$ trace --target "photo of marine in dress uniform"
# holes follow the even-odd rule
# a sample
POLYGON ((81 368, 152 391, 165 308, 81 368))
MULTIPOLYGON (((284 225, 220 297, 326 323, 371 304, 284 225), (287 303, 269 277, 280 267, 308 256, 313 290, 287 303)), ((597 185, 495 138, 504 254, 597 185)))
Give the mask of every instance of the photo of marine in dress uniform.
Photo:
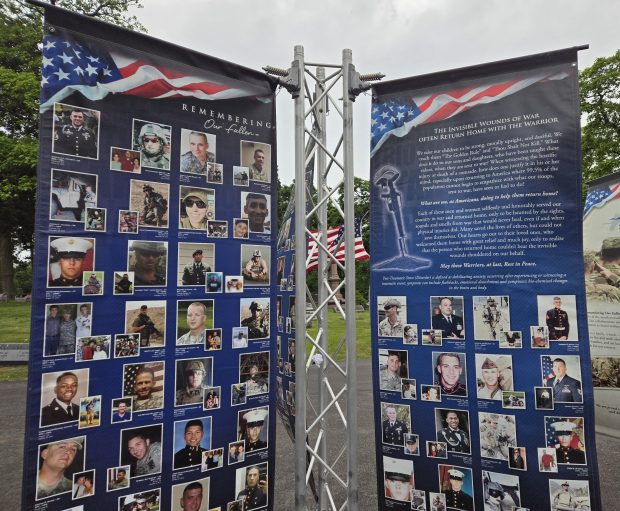
POLYGON ((584 418, 579 417, 545 417, 545 430, 547 447, 556 449, 557 464, 574 465, 586 465, 584 418))
POLYGON ((141 152, 141 163, 142 167, 152 168, 164 170, 170 170, 171 136, 171 126, 137 119, 133 119, 133 138, 132 145, 133 149, 141 152))
POLYGON ((474 511, 474 494, 473 487, 472 470, 469 468, 451 465, 444 465, 440 464, 438 467, 439 477, 439 485, 441 492, 445 495, 446 505, 448 510, 470 511, 474 511))
POLYGON ((508 296, 495 295, 495 296, 485 295, 487 296, 473 296, 473 303, 474 327, 474 336, 476 340, 483 340, 496 341, 502 339, 502 333, 510 330, 510 300, 508 296))
POLYGON ((56 102, 54 106, 52 152, 67 155, 93 159, 98 159, 98 144, 101 113, 98 111, 56 102))
POLYGON ((212 439, 212 417, 204 417, 185 420, 175 421, 174 425, 173 462, 173 470, 192 467, 200 465, 202 460, 202 453, 211 449, 212 439))
POLYGON ((383 443, 404 447, 404 441, 405 435, 411 431, 411 413, 409 405, 403 405, 381 402, 382 438, 383 443))
POLYGON ((411 491, 414 486, 414 470, 413 461, 383 456, 384 484, 384 494, 386 498, 403 502, 411 502, 411 491))
POLYGON ((407 300, 405 296, 377 296, 378 320, 378 335, 381 337, 398 337, 403 338, 404 334, 404 327, 407 321, 407 300))
MULTIPOLYGON (((235 476, 235 494, 237 498, 237 502, 241 502, 241 507, 235 507, 231 508, 245 511, 249 511, 267 506, 268 502, 268 464, 265 462, 259 464, 237 469, 235 476)), ((235 502, 231 503, 236 506, 235 502)))
POLYGON ((82 276, 84 272, 92 272, 95 265, 95 239, 83 237, 63 237, 49 236, 49 245, 48 287, 70 287, 81 288, 83 280, 82 276))
POLYGON ((245 440, 246 456, 252 452, 268 448, 269 411, 267 406, 250 409, 242 410, 238 412, 237 432, 237 441, 245 440))
POLYGON ((550 341, 578 341, 578 328, 576 304, 576 295, 537 295, 538 320, 538 324, 547 326, 548 328, 550 341))

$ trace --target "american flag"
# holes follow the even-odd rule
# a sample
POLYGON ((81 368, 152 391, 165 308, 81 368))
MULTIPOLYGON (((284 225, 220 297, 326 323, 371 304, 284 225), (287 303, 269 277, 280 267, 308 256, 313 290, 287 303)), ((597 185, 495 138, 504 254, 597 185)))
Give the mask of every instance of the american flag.
POLYGON ((539 73, 511 80, 500 80, 471 87, 414 97, 401 97, 373 104, 371 116, 371 156, 392 136, 403 137, 409 133, 414 127, 451 118, 478 105, 491 103, 513 94, 541 81, 562 79, 568 77, 567 73, 539 73))
POLYGON ((164 374, 164 362, 151 362, 153 363, 138 364, 124 365, 124 372, 123 396, 131 396, 135 394, 134 389, 135 379, 138 371, 144 367, 146 367, 154 371, 155 375, 155 383, 152 392, 163 392, 164 374))
POLYGON ((553 359, 556 357, 547 356, 549 355, 545 355, 541 357, 542 370, 543 384, 546 385, 551 379, 555 377, 555 374, 553 370, 553 359))
MULTIPOLYGON (((335 255, 336 259, 343 262, 345 258, 344 237, 344 225, 341 226, 328 229, 327 234, 327 243, 325 243, 331 254, 335 255)), ((361 219, 356 218, 354 223, 355 235, 355 260, 361 260, 368 259, 369 255, 365 250, 361 234, 361 219)), ((318 267, 318 257, 319 249, 317 244, 313 239, 309 237, 308 242, 307 271, 310 271, 318 267)), ((316 231, 312 231, 316 236, 316 231)))
POLYGON ((604 187, 594 188, 588 192, 584 209, 584 219, 593 208, 599 208, 614 199, 617 199, 620 195, 620 182, 614 182, 604 187))
POLYGON ((178 97, 192 97, 204 100, 214 100, 269 95, 270 90, 216 73, 182 65, 176 62, 162 60, 141 52, 106 42, 107 52, 102 45, 91 45, 85 41, 77 41, 73 36, 58 30, 55 35, 46 35, 43 40, 42 83, 40 106, 42 113, 75 92, 79 92, 89 100, 99 100, 111 93, 117 93, 156 99, 178 97))

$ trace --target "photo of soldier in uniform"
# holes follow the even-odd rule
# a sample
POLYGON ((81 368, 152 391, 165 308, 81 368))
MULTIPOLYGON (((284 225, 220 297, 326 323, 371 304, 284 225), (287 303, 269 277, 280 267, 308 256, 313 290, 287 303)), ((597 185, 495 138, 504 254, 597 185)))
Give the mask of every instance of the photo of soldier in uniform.
POLYGON ((104 290, 104 272, 100 271, 91 271, 87 273, 85 271, 82 276, 83 278, 82 289, 82 293, 84 296, 93 295, 102 295, 104 290))
POLYGON ((233 186, 249 186, 249 168, 242 166, 233 166, 233 186))
POLYGON ((69 371, 60 371, 41 374, 41 402, 40 427, 54 426, 77 422, 79 418, 79 403, 81 399, 89 395, 89 369, 77 369, 69 371))
POLYGON ((207 221, 215 219, 215 191, 212 189, 193 187, 181 186, 179 192, 180 197, 179 210, 179 229, 202 230, 207 230, 207 221))
POLYGON ((138 211, 134 211, 121 209, 118 214, 119 218, 118 223, 118 232, 124 234, 131 234, 138 233, 139 227, 139 216, 138 211))
POLYGON ((242 507, 237 509, 245 511, 250 511, 254 509, 262 508, 268 505, 268 464, 265 462, 259 464, 243 467, 236 470, 235 477, 235 493, 237 500, 242 502, 242 507))
POLYGON ((250 233, 254 233, 271 234, 271 196, 268 194, 252 192, 241 192, 241 213, 240 218, 248 220, 249 229, 250 233))
POLYGON ((130 182, 130 199, 128 207, 129 210, 139 212, 139 227, 144 228, 168 228, 169 216, 168 212, 170 201, 169 183, 163 183, 132 179, 130 182))
POLYGON ((403 344, 408 345, 418 345, 418 328, 417 324, 405 324, 403 332, 403 344))
POLYGON ((269 327, 270 315, 270 299, 263 297, 257 297, 253 298, 240 298, 240 326, 248 327, 248 338, 251 340, 268 338, 270 331, 269 327))
POLYGON ((134 286, 133 286, 135 277, 133 272, 123 271, 118 272, 114 272, 114 295, 134 295, 134 286))
POLYGON ((474 334, 475 340, 481 340, 496 341, 502 339, 502 332, 510 331, 510 301, 508 296, 488 296, 473 296, 473 303, 474 327, 474 334))
POLYGON ((392 350, 378 349, 380 389, 386 391, 401 392, 401 378, 409 378, 408 357, 408 352, 405 350, 392 350))
POLYGON ((38 468, 35 500, 39 501, 46 498, 71 492, 73 475, 84 471, 84 461, 86 457, 86 436, 79 436, 40 445, 38 451, 38 468))
POLYGON ((128 270, 134 272, 134 287, 145 287, 166 286, 167 265, 168 255, 168 242, 156 241, 128 240, 127 266, 128 270))
POLYGON ((133 132, 132 145, 133 149, 141 152, 141 163, 142 167, 166 170, 170 170, 171 138, 171 126, 143 120, 133 119, 132 134, 133 132))
POLYGON ((107 469, 107 486, 106 490, 109 492, 123 489, 127 489, 129 487, 130 471, 130 467, 128 464, 127 466, 113 467, 107 469))
POLYGON ((80 399, 80 406, 78 428, 80 429, 99 426, 101 423, 101 395, 95 396, 88 396, 80 399))
POLYGON ((485 511, 497 511, 512 510, 521 506, 520 486, 519 477, 515 475, 497 473, 483 470, 482 475, 483 495, 485 507, 485 511))
POLYGON ((61 103, 54 103, 52 152, 66 155, 92 159, 98 159, 98 147, 101 115, 99 111, 61 103))
POLYGON ((207 166, 207 183, 223 184, 224 168, 223 164, 217 163, 209 162, 207 166))
POLYGON ((445 443, 447 451, 456 453, 471 454, 470 426, 469 417, 469 412, 460 410, 435 408, 435 418, 436 440, 445 443))
POLYGON ((240 164, 249 169, 249 179, 256 182, 271 183, 271 147, 269 144, 242 140, 241 145, 240 164))
POLYGON ((552 410, 554 409, 553 394, 552 389, 545 387, 534 387, 535 393, 535 409, 552 410))
POLYGON ((251 396, 268 393, 269 387, 269 352, 258 352, 256 353, 244 353, 239 356, 239 382, 246 384, 246 390, 247 396, 251 396))
POLYGON ((241 245, 240 270, 246 286, 264 286, 270 284, 271 247, 267 245, 241 245))
POLYGON ((130 334, 140 334, 140 348, 164 347, 165 343, 166 307, 166 300, 148 300, 146 301, 127 301, 125 307, 125 333, 130 334))
POLYGON ((212 437, 212 417, 204 417, 175 421, 174 425, 173 460, 173 470, 194 467, 200 465, 202 460, 202 453, 211 449, 212 437))
POLYGON ((148 411, 163 408, 165 364, 163 361, 152 362, 136 364, 127 364, 123 366, 123 397, 133 397, 133 411, 136 412, 148 411))
POLYGON ((208 272, 215 272, 215 245, 210 243, 178 242, 177 277, 177 286, 203 286, 207 284, 206 276, 208 272))
POLYGON ((252 452, 268 448, 268 434, 269 424, 268 407, 264 406, 247 410, 242 410, 238 412, 237 430, 237 441, 245 440, 246 456, 252 452))
POLYGON ((73 287, 81 288, 83 281, 82 276, 84 272, 92 272, 95 266, 95 239, 87 237, 78 237, 50 236, 49 239, 48 287, 56 287, 60 288, 73 287))
POLYGON ((119 465, 130 465, 131 479, 143 476, 157 474, 161 473, 162 463, 162 458, 163 424, 155 424, 136 428, 126 429, 120 431, 119 459, 119 465))
POLYGON ((516 421, 515 416, 485 412, 478 412, 479 426, 481 456, 484 457, 508 461, 510 447, 517 447, 516 426, 516 421))
POLYGON ((201 345, 205 346, 206 338, 205 330, 213 328, 214 321, 214 301, 210 299, 208 300, 183 300, 177 301, 177 318, 176 345, 201 345))
POLYGON ((86 217, 84 230, 88 231, 101 232, 106 232, 106 220, 107 210, 106 208, 86 207, 86 217))
POLYGON ((172 504, 171 511, 208 511, 209 505, 210 477, 205 478, 189 482, 184 482, 180 484, 176 484, 172 486, 172 493, 171 502, 172 504))
POLYGON ((513 375, 512 356, 508 355, 480 354, 475 354, 476 368, 477 395, 478 399, 487 399, 502 400, 502 391, 509 391, 513 389, 513 375))
POLYGON ((547 325, 549 334, 549 341, 578 341, 578 327, 575 295, 537 295, 538 321, 538 325, 547 325))
POLYGON ((536 349, 549 349, 549 331, 547 326, 539 326, 530 326, 531 344, 531 348, 536 349))
POLYGON ((467 397, 467 377, 465 353, 447 352, 433 352, 433 365, 435 377, 435 384, 441 386, 441 395, 444 397, 467 397))
POLYGON ((204 357, 200 358, 176 360, 175 385, 175 406, 183 406, 203 404, 204 389, 213 385, 213 357, 204 357))
POLYGON ((409 405, 403 405, 381 402, 382 440, 383 444, 388 444, 395 445, 400 447, 404 447, 404 438, 406 434, 412 431, 411 422, 411 413, 409 405))
POLYGON ((463 339, 465 336, 464 313, 464 300, 462 296, 431 296, 430 301, 431 327, 435 330, 441 330, 443 339, 463 339))
POLYGON ((556 449, 556 455, 557 463, 561 465, 586 465, 586 460, 584 419, 581 417, 553 417, 547 416, 545 419, 546 447, 556 449))
POLYGON ((438 329, 437 330, 431 329, 422 329, 422 345, 442 346, 442 330, 438 329))
POLYGON ((141 174, 141 153, 138 151, 116 147, 110 147, 110 170, 126 172, 137 174, 141 174))
POLYGON ((581 379, 581 374, 580 357, 577 355, 541 355, 542 377, 542 385, 552 390, 554 403, 582 403, 583 399, 581 379))
POLYGON ((247 401, 247 385, 244 383, 231 384, 231 406, 236 406, 245 404, 247 401))
POLYGON ((474 511, 474 495, 472 473, 472 469, 459 466, 439 464, 438 468, 439 484, 440 491, 445 495, 446 509, 450 510, 469 511, 474 511))
POLYGON ((202 132, 183 129, 181 130, 180 155, 180 172, 206 176, 208 172, 208 162, 216 162, 216 136, 202 132))
POLYGON ((578 510, 589 511, 591 507, 589 481, 585 480, 549 479, 549 491, 551 511, 571 511, 578 510))
POLYGON ((404 327, 407 320, 407 305, 405 296, 377 296, 378 320, 378 335, 381 337, 404 337, 404 327))
POLYGON ((413 461, 383 456, 384 484, 384 494, 386 498, 403 502, 411 502, 411 491, 414 486, 414 470, 413 461))

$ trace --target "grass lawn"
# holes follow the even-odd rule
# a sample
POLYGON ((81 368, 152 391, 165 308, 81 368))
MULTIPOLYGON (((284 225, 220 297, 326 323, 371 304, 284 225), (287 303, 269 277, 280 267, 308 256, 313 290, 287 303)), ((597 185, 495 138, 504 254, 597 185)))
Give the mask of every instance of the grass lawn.
POLYGON ((0 305, 0 343, 29 342, 31 311, 31 302, 2 302, 0 305))
MULTIPOLYGON (((370 324, 369 311, 365 311, 356 313, 356 335, 357 341, 356 346, 358 359, 369 359, 371 355, 371 345, 370 324)), ((330 353, 332 353, 344 335, 345 331, 345 321, 339 313, 335 312, 330 308, 328 315, 329 343, 330 353)), ((318 329, 318 324, 315 319, 310 330, 310 335, 315 336, 318 329)), ((345 350, 342 347, 339 354, 336 358, 340 360, 344 359, 345 350)))

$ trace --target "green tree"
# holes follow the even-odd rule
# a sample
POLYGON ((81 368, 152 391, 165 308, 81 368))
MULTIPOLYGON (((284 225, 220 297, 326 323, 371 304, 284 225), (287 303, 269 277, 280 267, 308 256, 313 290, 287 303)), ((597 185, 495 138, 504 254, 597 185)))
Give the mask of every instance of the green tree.
POLYGON ((613 56, 598 58, 592 65, 580 73, 580 96, 581 110, 585 117, 586 124, 582 127, 582 145, 584 182, 615 172, 620 171, 620 49, 613 56))
MULTIPOLYGON (((43 35, 42 15, 40 10, 20 0, 5 0, 0 6, 0 108, 0 291, 13 297, 16 292, 14 281, 16 254, 20 251, 32 251, 35 210, 36 168, 38 149, 38 102, 40 82, 41 54, 39 48, 43 35)), ((146 31, 136 17, 127 13, 129 7, 141 7, 140 0, 48 0, 51 4, 140 31, 146 31)))

